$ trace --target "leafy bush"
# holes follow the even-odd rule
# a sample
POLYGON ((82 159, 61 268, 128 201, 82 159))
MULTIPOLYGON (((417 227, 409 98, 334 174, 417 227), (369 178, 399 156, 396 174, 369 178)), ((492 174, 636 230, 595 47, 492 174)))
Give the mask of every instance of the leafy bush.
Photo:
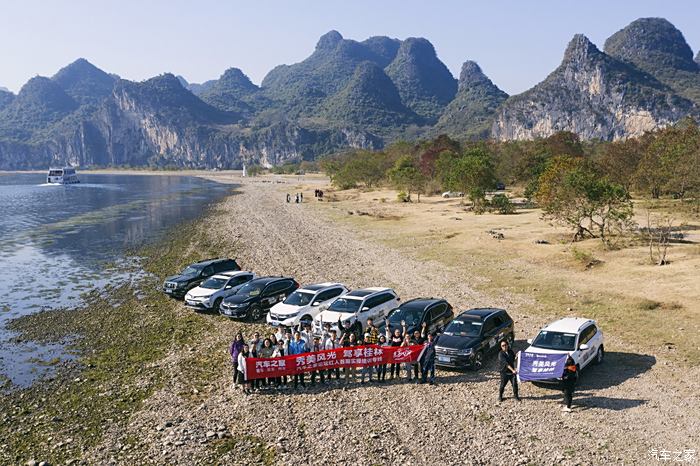
POLYGON ((506 195, 502 194, 497 194, 491 199, 490 206, 501 214, 513 214, 515 210, 514 206, 506 195))

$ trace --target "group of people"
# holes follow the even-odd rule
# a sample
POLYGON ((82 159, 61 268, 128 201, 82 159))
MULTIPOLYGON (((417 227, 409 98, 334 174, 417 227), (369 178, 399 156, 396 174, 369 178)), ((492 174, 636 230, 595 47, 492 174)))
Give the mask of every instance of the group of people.
POLYGON ((314 197, 320 199, 322 199, 324 195, 324 193, 323 191, 319 189, 315 189, 314 192, 314 197))
POLYGON ((397 364, 383 364, 372 366, 353 367, 314 371, 310 373, 310 383, 315 386, 317 378, 321 384, 330 384, 335 377, 335 383, 341 383, 341 371, 345 386, 357 380, 359 371, 360 384, 371 383, 374 379, 378 383, 384 383, 387 379, 387 372, 390 380, 403 378, 420 383, 435 384, 435 334, 428 333, 425 323, 420 331, 408 332, 406 323, 402 322, 401 328, 391 328, 388 319, 385 324, 385 331, 381 332, 370 318, 364 331, 360 322, 338 321, 338 330, 332 329, 329 323, 325 323, 322 335, 313 335, 310 323, 300 324, 296 329, 282 328, 264 338, 257 331, 251 340, 247 341, 240 332, 236 335, 229 348, 233 369, 233 378, 234 386, 241 386, 244 393, 248 394, 255 390, 267 388, 287 389, 292 382, 294 389, 306 387, 306 374, 302 373, 288 377, 276 377, 264 379, 246 379, 245 374, 246 357, 267 358, 310 353, 334 349, 370 345, 404 347, 416 345, 424 345, 419 358, 416 362, 397 364))
MULTIPOLYGON (((273 388, 282 389, 288 388, 292 382, 294 389, 306 387, 306 374, 302 373, 291 376, 289 381, 287 376, 262 379, 247 379, 245 375, 246 358, 270 358, 366 345, 403 347, 424 345, 417 361, 398 364, 382 364, 375 366, 363 366, 359 368, 360 384, 372 383, 374 375, 377 383, 384 383, 389 372, 389 379, 403 379, 423 383, 435 384, 435 334, 428 333, 425 322, 420 331, 408 332, 405 321, 401 323, 401 328, 390 328, 389 319, 385 320, 385 331, 381 332, 370 317, 364 330, 360 322, 338 321, 338 330, 332 329, 329 323, 324 324, 322 336, 314 335, 310 323, 300 324, 296 329, 282 328, 264 338, 257 331, 248 342, 241 333, 236 334, 229 348, 233 369, 233 386, 240 386, 246 395, 256 390, 273 388)), ((516 357, 507 340, 501 340, 498 357, 500 378, 498 401, 502 403, 506 385, 511 384, 515 401, 519 402, 516 357)), ((358 378, 358 366, 314 371, 310 372, 310 384, 315 386, 317 379, 322 384, 331 384, 334 376, 336 384, 343 383, 345 387, 358 378), (341 382, 341 370, 344 376, 341 382)), ((568 356, 562 378, 565 405, 561 408, 570 413, 574 388, 577 377, 577 368, 572 358, 568 356)))
MULTIPOLYGON (((297 193, 295 193, 295 203, 302 203, 303 201, 303 193, 301 192, 297 193)), ((286 202, 289 203, 291 202, 291 196, 288 192, 286 195, 286 202)))

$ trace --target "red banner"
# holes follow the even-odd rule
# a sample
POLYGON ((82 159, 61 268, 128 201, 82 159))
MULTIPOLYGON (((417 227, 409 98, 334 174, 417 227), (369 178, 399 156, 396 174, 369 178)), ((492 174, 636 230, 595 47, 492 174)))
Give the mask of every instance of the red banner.
POLYGON ((375 366, 384 364, 407 363, 417 362, 424 345, 416 345, 405 347, 400 347, 369 345, 365 346, 344 347, 332 350, 326 350, 272 358, 246 358, 246 380, 270 377, 286 376, 307 372, 349 367, 375 366))

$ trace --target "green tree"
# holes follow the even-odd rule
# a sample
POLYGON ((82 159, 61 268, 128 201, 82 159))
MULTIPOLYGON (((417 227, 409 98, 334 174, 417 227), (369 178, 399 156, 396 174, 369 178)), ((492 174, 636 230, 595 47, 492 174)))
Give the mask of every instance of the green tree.
POLYGON ((477 146, 467 149, 462 155, 456 156, 449 152, 443 152, 437 160, 437 171, 445 189, 464 192, 472 202, 475 212, 482 212, 484 207, 486 190, 494 188, 496 184, 495 171, 490 153, 484 147, 477 146))
POLYGON ((424 191, 426 178, 418 167, 416 162, 412 156, 404 156, 397 160, 394 166, 387 174, 390 181, 395 188, 407 193, 407 201, 411 203, 411 193, 418 193, 418 202, 420 202, 420 196, 424 191))
POLYGON ((587 236, 600 238, 606 246, 611 246, 614 234, 622 232, 632 225, 633 208, 628 192, 623 186, 611 182, 593 169, 592 164, 580 158, 561 156, 552 159, 540 177, 536 200, 542 209, 544 218, 566 225, 574 229, 574 242, 587 236))

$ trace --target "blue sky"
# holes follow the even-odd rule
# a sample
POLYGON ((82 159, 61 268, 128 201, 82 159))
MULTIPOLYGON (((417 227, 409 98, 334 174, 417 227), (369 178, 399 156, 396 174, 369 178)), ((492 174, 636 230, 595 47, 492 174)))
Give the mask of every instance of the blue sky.
POLYGON ((347 38, 361 40, 374 35, 385 35, 402 39, 413 36, 425 37, 433 43, 439 56, 457 77, 462 62, 468 59, 476 60, 496 84, 510 94, 522 92, 541 80, 559 64, 567 43, 575 33, 583 33, 602 49, 605 38, 639 17, 658 16, 666 18, 681 30, 695 54, 700 46, 700 2, 694 1, 534 1, 422 1, 404 0, 298 1, 124 0, 119 1, 83 0, 0 0, 0 84, 16 92, 32 76, 53 74, 61 67, 82 56, 106 71, 116 73, 127 79, 142 80, 164 72, 179 73, 192 83, 218 77, 227 67, 239 67, 257 84, 274 65, 299 62, 311 53, 320 35, 334 28, 347 38))

